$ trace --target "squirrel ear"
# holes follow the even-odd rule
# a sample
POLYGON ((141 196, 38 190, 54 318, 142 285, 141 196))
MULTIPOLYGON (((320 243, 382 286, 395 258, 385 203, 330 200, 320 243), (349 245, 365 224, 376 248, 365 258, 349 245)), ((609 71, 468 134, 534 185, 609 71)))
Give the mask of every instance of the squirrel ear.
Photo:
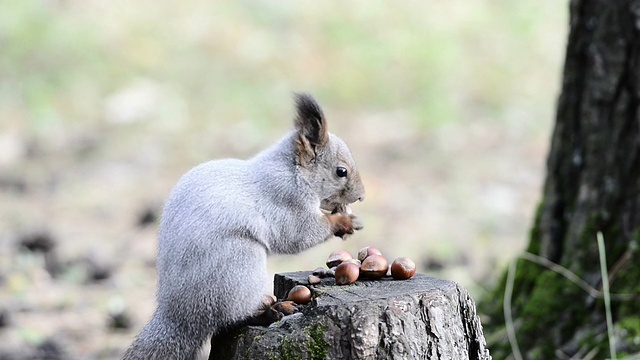
POLYGON ((295 94, 295 98, 297 114, 295 121, 295 127, 298 133, 296 141, 296 149, 300 164, 306 164, 315 158, 317 149, 326 145, 328 138, 328 128, 322 110, 313 97, 307 94, 295 94))

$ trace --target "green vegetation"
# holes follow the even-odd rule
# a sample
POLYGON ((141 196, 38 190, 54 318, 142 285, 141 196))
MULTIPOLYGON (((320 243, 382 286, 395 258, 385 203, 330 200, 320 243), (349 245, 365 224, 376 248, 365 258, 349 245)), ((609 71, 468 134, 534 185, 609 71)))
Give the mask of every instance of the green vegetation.
POLYGON ((273 354, 269 357, 287 360, 298 360, 302 359, 302 354, 308 354, 304 357, 313 360, 325 360, 327 357, 329 344, 324 337, 324 333, 327 328, 327 326, 321 323, 314 323, 303 330, 305 338, 303 340, 296 338, 290 338, 286 337, 281 340, 280 345, 280 352, 277 356, 273 354))
MULTIPOLYGON (((637 348, 640 344, 640 316, 636 315, 631 315, 621 320, 618 324, 621 331, 621 335, 623 338, 625 343, 630 344, 637 348)), ((620 354, 621 358, 623 356, 637 355, 633 352, 633 348, 629 347, 626 351, 620 354)))
POLYGON ((283 338, 281 345, 280 359, 285 360, 302 360, 302 355, 301 344, 295 340, 287 338, 283 338))
POLYGON ((310 353, 310 360, 325 360, 327 357, 329 343, 325 339, 325 333, 327 326, 323 324, 315 323, 311 327, 306 329, 307 336, 310 339, 308 349, 310 353))
MULTIPOLYGON (((610 350, 607 334, 594 328, 594 323, 603 323, 607 309, 602 298, 588 298, 584 290, 557 272, 527 259, 519 259, 517 265, 513 300, 510 306, 514 316, 514 323, 505 326, 517 326, 517 342, 521 349, 534 349, 528 352, 527 358, 536 359, 555 358, 560 345, 574 339, 582 349, 597 354, 608 354, 610 350), (554 335, 542 337, 542 333, 554 335), (593 306, 597 309, 594 316, 593 306)), ((611 258, 611 251, 606 251, 608 268, 613 270, 615 264, 620 267, 615 272, 607 275, 613 279, 610 291, 616 295, 621 294, 628 297, 614 301, 611 308, 615 318, 614 333, 618 346, 627 350, 624 354, 637 356, 636 348, 639 341, 638 334, 637 300, 630 294, 640 294, 640 286, 637 280, 640 272, 636 264, 638 236, 633 236, 633 240, 625 250, 615 249, 615 257, 611 258)), ((503 297, 507 276, 505 274, 496 288, 480 302, 479 308, 490 316, 489 321, 484 323, 492 355, 497 358, 507 358, 513 350, 508 342, 501 335, 504 331, 505 322, 502 311, 504 306, 503 297)), ((576 247, 581 248, 570 255, 585 257, 582 252, 596 243, 594 230, 602 227, 604 222, 598 216, 585 222, 580 242, 576 247)), ((532 232, 528 252, 537 251, 540 241, 538 227, 540 223, 540 206, 532 232)), ((576 275, 581 276, 591 270, 588 265, 598 264, 600 260, 596 259, 582 269, 574 266, 573 271, 579 271, 576 275)), ((611 237, 619 234, 615 227, 607 232, 611 237)))

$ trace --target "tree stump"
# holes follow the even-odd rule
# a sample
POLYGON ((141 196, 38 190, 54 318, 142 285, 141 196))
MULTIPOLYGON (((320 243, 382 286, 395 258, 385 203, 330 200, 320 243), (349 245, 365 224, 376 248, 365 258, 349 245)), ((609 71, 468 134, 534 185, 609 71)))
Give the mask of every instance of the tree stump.
POLYGON ((345 286, 336 285, 334 278, 326 278, 319 284, 310 286, 307 279, 310 272, 275 274, 274 292, 278 299, 285 298, 289 289, 298 284, 306 285, 312 290, 314 298, 309 304, 301 307, 301 311, 267 327, 248 326, 215 339, 212 347, 210 359, 437 359, 491 359, 485 340, 480 320, 476 313, 475 303, 464 288, 456 283, 418 274, 408 280, 394 280, 386 277, 380 280, 361 281, 345 286))

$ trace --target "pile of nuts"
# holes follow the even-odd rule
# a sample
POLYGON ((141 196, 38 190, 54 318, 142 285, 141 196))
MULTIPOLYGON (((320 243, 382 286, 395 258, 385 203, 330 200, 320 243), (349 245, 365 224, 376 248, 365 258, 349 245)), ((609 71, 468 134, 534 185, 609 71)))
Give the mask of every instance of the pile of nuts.
POLYGON ((318 268, 309 277, 310 284, 316 284, 320 282, 320 278, 327 276, 334 276, 337 284, 342 285, 354 284, 359 279, 379 279, 385 276, 392 276, 394 279, 403 280, 411 278, 416 273, 416 266, 414 262, 406 257, 401 257, 394 260, 391 266, 378 249, 372 246, 367 246, 359 251, 356 259, 353 258, 350 253, 344 250, 335 251, 330 254, 325 265, 330 269, 318 268))
MULTIPOLYGON (((336 284, 341 285, 346 285, 355 283, 359 279, 376 280, 386 276, 390 276, 398 280, 404 280, 412 278, 416 272, 416 266, 414 262, 406 257, 400 257, 394 260, 391 266, 378 249, 372 246, 367 246, 359 251, 355 260, 350 253, 345 250, 340 250, 332 252, 329 256, 326 262, 328 270, 322 267, 315 269, 312 275, 307 276, 310 285, 318 284, 322 282, 322 278, 329 276, 335 278, 336 284)), ((309 303, 312 297, 311 289, 303 285, 296 285, 289 292, 286 299, 302 305, 309 303)))

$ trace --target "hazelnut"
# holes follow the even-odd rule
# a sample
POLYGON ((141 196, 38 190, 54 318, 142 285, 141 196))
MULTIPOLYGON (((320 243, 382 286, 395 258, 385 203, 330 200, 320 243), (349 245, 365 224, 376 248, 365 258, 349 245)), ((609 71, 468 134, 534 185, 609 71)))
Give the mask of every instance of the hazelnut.
POLYGON ((332 252, 329 256, 326 262, 327 268, 331 268, 338 265, 347 260, 352 259, 352 257, 350 253, 345 250, 339 250, 332 252))
POLYGON ((265 295, 262 302, 262 307, 263 309, 267 309, 274 305, 277 301, 276 297, 272 295, 265 295))
POLYGON ((361 265, 361 261, 357 259, 349 259, 343 262, 344 263, 352 263, 358 266, 359 268, 361 265))
POLYGON ((335 279, 337 284, 342 285, 346 285, 355 283, 359 277, 360 269, 358 265, 352 262, 345 262, 337 266, 335 273, 335 279))
POLYGON ((314 275, 310 275, 309 274, 308 279, 309 284, 313 285, 321 283, 322 281, 320 277, 314 275))
POLYGON ((369 256, 372 255, 380 255, 381 257, 382 253, 378 249, 372 246, 368 246, 359 250, 358 255, 358 260, 363 261, 369 256))
POLYGON ((335 277, 335 273, 337 266, 335 266, 331 268, 326 271, 326 276, 333 277, 335 277))
POLYGON ((416 266, 413 261, 406 257, 399 257, 392 262, 391 269, 391 274, 394 279, 402 280, 411 278, 416 272, 416 266))
POLYGON ((269 315, 270 313, 265 314, 265 312, 273 311, 271 309, 272 305, 273 307, 277 302, 277 300, 275 296, 271 295, 265 295, 265 296, 262 301, 261 306, 255 311, 254 315, 256 316, 269 315))
POLYGON ((296 285, 288 292, 287 300, 292 301, 297 304, 303 305, 309 303, 311 299, 312 295, 310 290, 306 286, 300 285, 296 285))
POLYGON ((388 262, 383 256, 379 255, 369 255, 362 263, 360 270, 360 274, 363 278, 374 279, 379 279, 383 277, 387 273, 388 267, 388 262))

